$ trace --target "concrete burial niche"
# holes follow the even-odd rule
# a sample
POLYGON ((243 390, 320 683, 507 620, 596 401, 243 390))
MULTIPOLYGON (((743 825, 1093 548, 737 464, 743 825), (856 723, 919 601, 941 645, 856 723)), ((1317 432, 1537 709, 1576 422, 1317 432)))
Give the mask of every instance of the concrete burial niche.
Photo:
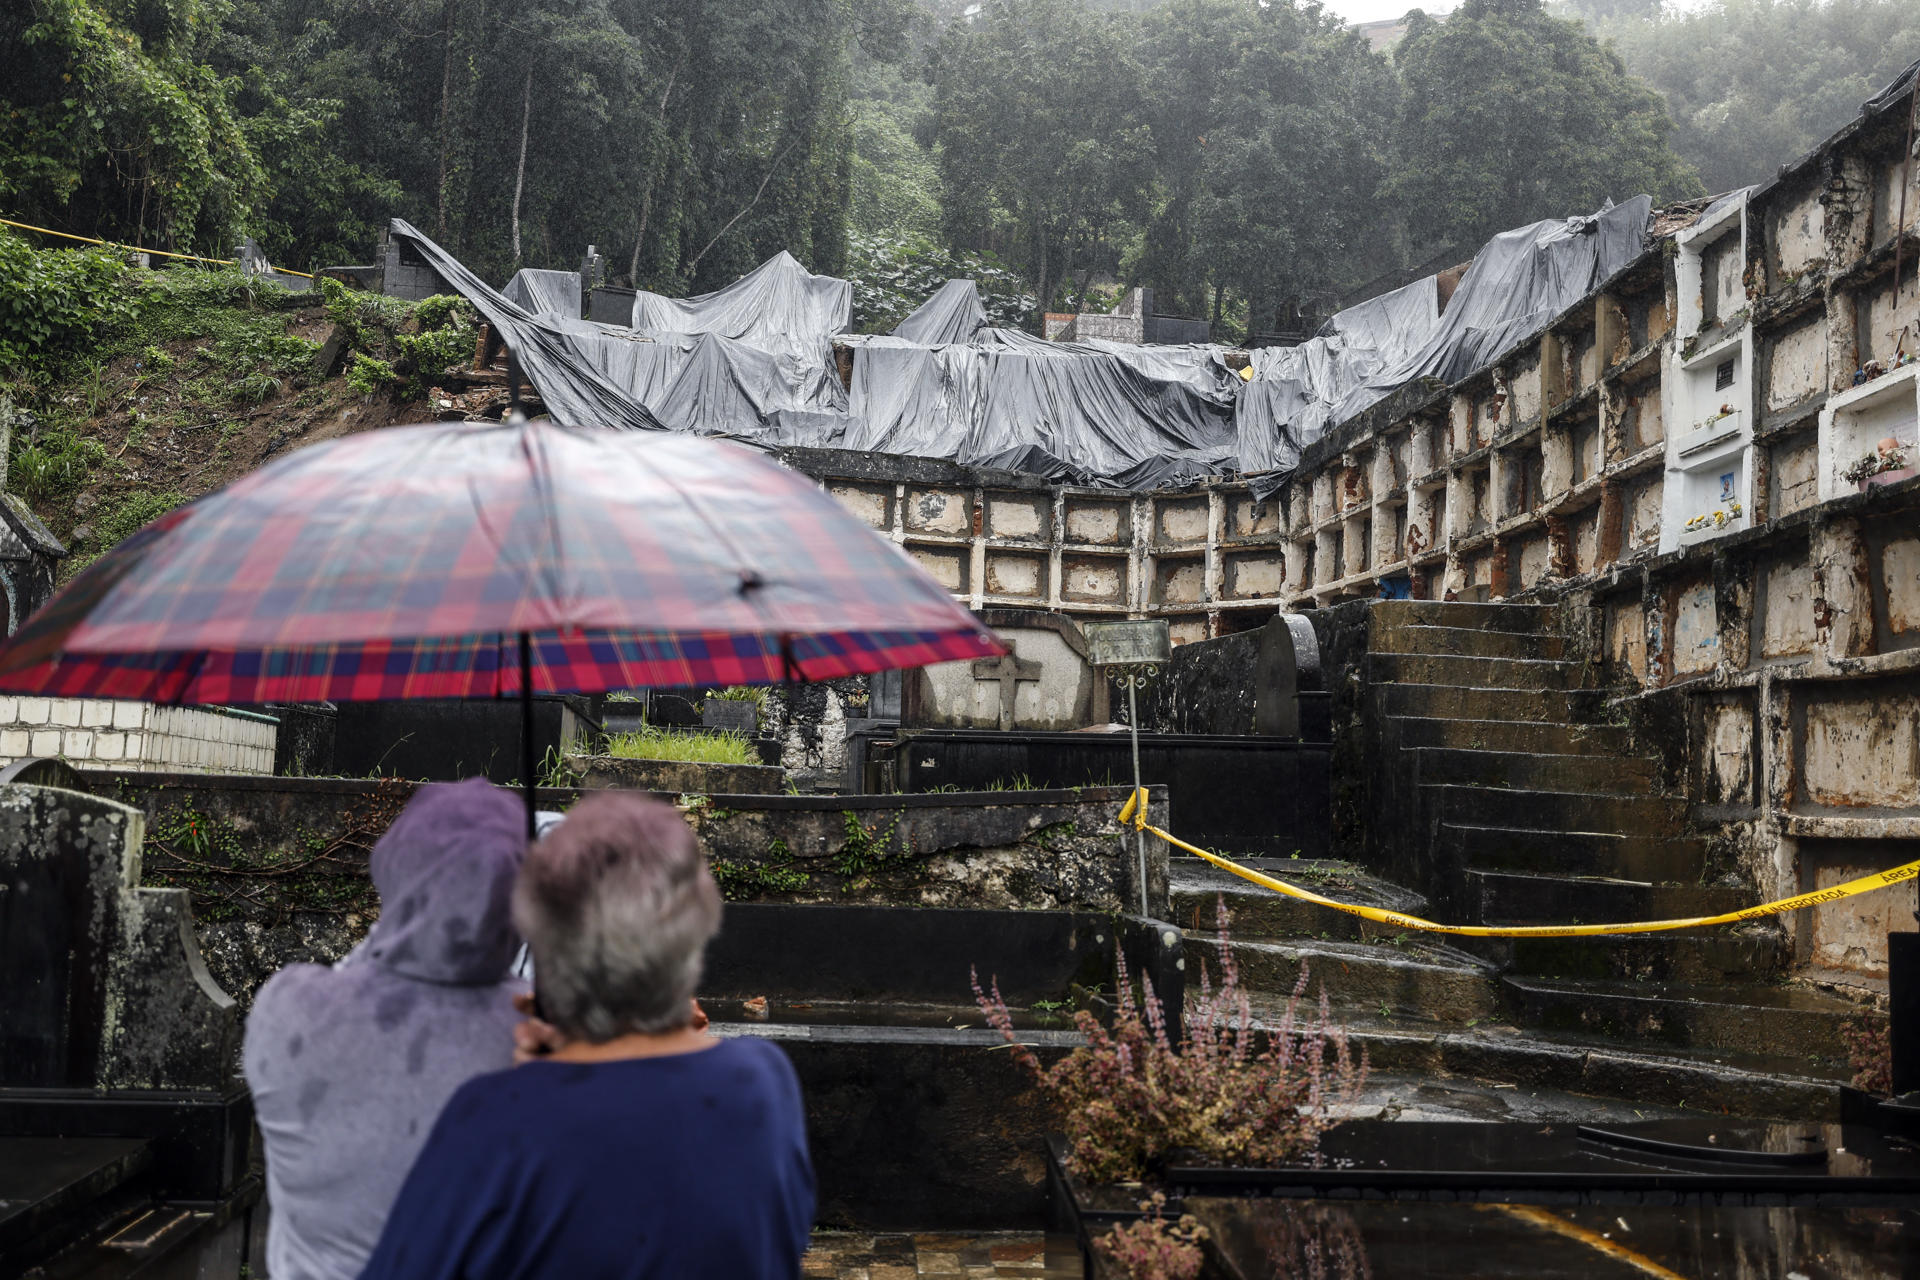
POLYGON ((1079 625, 1065 616, 1036 610, 992 609, 981 611, 981 619, 1012 647, 1013 654, 998 658, 938 664, 904 673, 902 724, 929 728, 1068 731, 1107 720, 1107 690, 1088 661, 1086 639, 1079 625))
MULTIPOLYGON (((1177 646, 1140 706, 1140 764, 1145 783, 1166 786, 1181 837, 1222 852, 1266 856, 1326 857, 1331 847, 1331 713, 1314 632, 1303 615, 1282 615, 1258 630, 1177 646)), ((1125 732, 1050 732, 1042 730, 947 729, 909 724, 896 732, 884 770, 868 770, 872 780, 907 792, 968 791, 1017 786, 1053 788, 1125 785, 1132 777, 1132 743, 1125 732)))
POLYGON ((236 1082, 239 1023, 235 1002, 213 982, 198 955, 185 891, 139 888, 144 820, 137 810, 78 791, 13 783, 0 786, 0 1123, 0 1274, 18 1275, 59 1254, 62 1274, 239 1276, 250 1208, 260 1193, 246 1163, 252 1110, 245 1088, 236 1082))

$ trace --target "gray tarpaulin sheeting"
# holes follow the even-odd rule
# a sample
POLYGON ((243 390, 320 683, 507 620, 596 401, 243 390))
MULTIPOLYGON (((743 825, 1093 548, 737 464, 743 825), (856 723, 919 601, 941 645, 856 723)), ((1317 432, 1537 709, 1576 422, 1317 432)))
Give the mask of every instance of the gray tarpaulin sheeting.
POLYGON ((1076 483, 1150 487, 1233 471, 1256 472, 1255 491, 1263 498, 1281 486, 1305 445, 1399 389, 1422 379, 1455 383, 1530 336, 1644 251, 1651 200, 1643 197, 1591 217, 1541 222, 1498 235, 1479 252, 1442 314, 1434 277, 1341 311, 1302 347, 1254 352, 1252 381, 1243 384, 1218 347, 1049 342, 1023 332, 989 327, 972 281, 951 281, 888 337, 850 337, 855 359, 851 396, 839 383, 832 343, 850 324, 851 285, 810 273, 784 252, 722 290, 686 300, 637 293, 631 330, 579 320, 576 273, 523 270, 502 296, 403 221, 392 225, 501 332, 556 419, 588 425, 665 427, 769 443, 848 448, 1019 469, 1076 483))
POLYGON ((811 275, 792 255, 783 251, 733 283, 708 294, 678 300, 642 290, 634 298, 632 328, 642 331, 693 335, 715 333, 790 360, 830 366, 832 338, 850 328, 852 284, 834 277, 811 275))
POLYGON ((1082 344, 1057 344, 1007 330, 985 330, 974 343, 927 347, 893 338, 870 339, 856 349, 850 420, 843 447, 1027 470, 1058 479, 1149 486, 1231 469, 1235 447, 1231 405, 1197 392, 1186 380, 1157 377, 1117 355, 1082 344))
POLYGON ((975 282, 969 278, 948 281, 893 330, 893 336, 924 345, 943 345, 970 341, 980 329, 987 328, 989 319, 975 282))
POLYGON ((556 324, 539 320, 486 284, 428 237, 397 217, 390 224, 390 236, 409 242, 446 283, 471 302, 514 353, 519 367, 538 390, 542 400, 556 420, 573 425, 660 430, 667 428, 639 402, 600 373, 582 354, 569 331, 556 324))
MULTIPOLYGON (((1379 339, 1377 324, 1367 319, 1348 327, 1346 311, 1330 320, 1316 340, 1327 339, 1334 358, 1325 377, 1330 386, 1310 385, 1245 397, 1240 405, 1238 443, 1242 471, 1274 471, 1254 485, 1261 497, 1278 489, 1303 448, 1330 426, 1349 420, 1402 387, 1424 378, 1450 384, 1465 378, 1534 333, 1641 254, 1645 247, 1651 198, 1643 195, 1588 217, 1542 221, 1497 235, 1480 250, 1425 340, 1402 357, 1367 370, 1368 361, 1336 358, 1346 350, 1347 332, 1379 339), (1330 413, 1317 408, 1331 401, 1330 413)), ((1293 369, 1270 366, 1281 379, 1299 380, 1293 369)))
POLYGON ((780 407, 827 413, 845 411, 845 392, 835 371, 832 340, 850 326, 852 286, 845 280, 811 274, 790 254, 783 251, 725 288, 692 298, 674 299, 643 291, 635 295, 631 327, 643 333, 695 337, 710 333, 774 357, 766 369, 779 375, 762 389, 767 399, 780 407))
POLYGON ((501 292, 504 297, 535 316, 544 319, 555 317, 578 319, 582 313, 581 280, 579 272, 523 268, 517 272, 501 292))

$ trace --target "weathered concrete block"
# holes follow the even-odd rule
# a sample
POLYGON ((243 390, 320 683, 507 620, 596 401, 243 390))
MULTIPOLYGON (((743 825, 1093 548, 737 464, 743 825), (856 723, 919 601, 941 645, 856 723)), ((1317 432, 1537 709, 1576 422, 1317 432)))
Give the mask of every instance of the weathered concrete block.
POLYGON ((176 890, 137 889, 145 825, 140 811, 96 797, 52 788, 15 785, 0 789, 0 924, 9 980, 0 986, 0 1025, 6 1026, 10 1052, 0 1059, 0 1085, 92 1089, 226 1089, 230 1083, 239 1029, 234 1002, 208 975, 193 941, 186 893, 176 890))

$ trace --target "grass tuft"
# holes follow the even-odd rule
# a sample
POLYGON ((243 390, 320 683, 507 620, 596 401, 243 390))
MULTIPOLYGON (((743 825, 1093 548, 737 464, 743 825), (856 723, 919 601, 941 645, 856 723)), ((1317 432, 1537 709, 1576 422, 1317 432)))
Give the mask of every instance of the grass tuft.
POLYGON ((615 757, 722 764, 758 764, 760 759, 753 744, 744 734, 733 732, 690 732, 644 725, 640 730, 610 736, 607 753, 615 757))

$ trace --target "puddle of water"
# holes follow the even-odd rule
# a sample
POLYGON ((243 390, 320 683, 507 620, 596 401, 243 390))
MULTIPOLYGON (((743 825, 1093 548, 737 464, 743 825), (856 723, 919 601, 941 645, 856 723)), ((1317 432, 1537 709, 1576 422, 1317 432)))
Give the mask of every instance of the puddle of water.
POLYGON ((1328 1203, 1195 1199, 1186 1203, 1244 1275, 1311 1275, 1333 1280, 1359 1280, 1363 1277, 1464 1276, 1521 1280, 1675 1280, 1881 1280, 1920 1272, 1920 1214, 1904 1209, 1848 1209, 1388 1204, 1333 1205, 1328 1203))

